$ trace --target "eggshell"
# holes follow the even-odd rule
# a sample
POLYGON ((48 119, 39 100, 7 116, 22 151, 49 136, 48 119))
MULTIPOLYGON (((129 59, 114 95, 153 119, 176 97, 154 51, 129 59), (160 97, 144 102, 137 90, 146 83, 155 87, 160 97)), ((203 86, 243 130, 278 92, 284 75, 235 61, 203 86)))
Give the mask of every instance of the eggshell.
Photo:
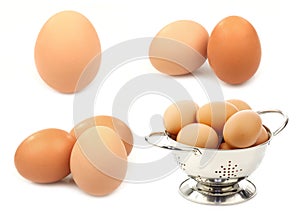
POLYGON ((235 149, 235 148, 228 144, 229 143, 224 142, 220 144, 219 149, 224 150, 230 150, 235 149))
POLYGON ((188 124, 196 122, 196 113, 199 107, 195 102, 189 100, 185 100, 183 101, 179 101, 174 103, 167 108, 164 114, 164 124, 166 131, 174 135, 177 135, 181 128, 188 124))
POLYGON ((213 30, 208 41, 207 54, 209 63, 212 68, 218 77, 223 81, 230 84, 240 84, 250 79, 256 72, 259 66, 261 58, 261 47, 259 38, 257 32, 250 22, 243 18, 238 16, 229 16, 220 21, 213 30))
POLYGON ((223 133, 225 142, 236 148, 245 148, 254 145, 258 138, 261 132, 262 121, 259 115, 255 112, 251 110, 243 110, 236 113, 229 118, 225 124, 224 127, 223 133))
POLYGON ((184 144, 201 148, 212 148, 216 149, 218 146, 218 136, 214 129, 204 124, 197 123, 193 123, 185 126, 180 130, 177 136, 177 141, 183 144, 184 144))
POLYGON ((26 138, 18 147, 15 153, 14 160, 15 166, 18 172, 25 178, 34 182, 39 183, 51 183, 56 182, 62 179, 67 176, 70 172, 69 162, 72 149, 75 142, 75 138, 65 131, 58 129, 44 129, 33 134, 26 138))
POLYGON ((210 126, 215 129, 218 133, 222 133, 223 127, 225 123, 234 113, 238 112, 238 109, 232 104, 228 102, 223 102, 219 101, 221 102, 211 102, 204 105, 198 109, 196 116, 197 122, 205 124, 210 126))
POLYGON ((202 65, 206 60, 208 37, 209 37, 208 33, 204 27, 200 24, 190 20, 178 20, 167 25, 159 31, 155 37, 154 37, 149 49, 149 57, 152 64, 157 70, 163 73, 170 75, 180 75, 187 74, 194 71, 202 65))
POLYGON ((100 64, 101 54, 100 56, 101 49, 100 42, 96 30, 88 19, 80 13, 73 11, 62 11, 52 16, 43 26, 39 33, 36 41, 34 53, 35 63, 40 76, 49 86, 58 91, 64 93, 73 93, 81 90, 87 86, 93 79, 96 75, 100 64))
POLYGON ((88 129, 80 135, 75 144, 71 154, 70 165, 73 178, 79 188, 90 195, 101 196, 107 195, 111 193, 119 187, 125 177, 127 169, 127 154, 123 143, 118 134, 114 132, 111 128, 102 126, 96 126, 88 129))
POLYGON ((262 126, 261 128, 261 132, 259 136, 256 141, 255 145, 263 144, 265 142, 269 139, 269 135, 266 129, 262 126))
POLYGON ((251 110, 252 108, 245 102, 241 100, 237 99, 230 99, 226 101, 234 105, 239 111, 242 110, 251 110))
POLYGON ((86 130, 91 127, 98 126, 105 126, 110 128, 115 131, 123 142, 124 143, 127 154, 128 155, 130 154, 133 147, 133 137, 132 133, 130 129, 124 122, 117 118, 109 116, 101 115, 102 116, 98 116, 92 117, 82 121, 75 126, 70 132, 70 134, 76 138, 77 138, 86 130))

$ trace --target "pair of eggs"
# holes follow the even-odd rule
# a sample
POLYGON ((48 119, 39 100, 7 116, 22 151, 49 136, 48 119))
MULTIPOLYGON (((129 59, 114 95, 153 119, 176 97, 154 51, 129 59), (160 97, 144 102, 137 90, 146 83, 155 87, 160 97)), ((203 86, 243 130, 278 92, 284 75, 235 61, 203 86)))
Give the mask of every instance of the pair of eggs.
POLYGON ((188 20, 184 20, 176 21, 167 25, 159 31, 151 44, 149 54, 152 65, 158 70, 169 75, 183 75, 194 71, 204 64, 207 58, 211 67, 220 80, 230 84, 240 84, 250 79, 256 72, 260 63, 261 55, 261 48, 259 38, 255 29, 249 21, 239 16, 229 16, 220 21, 214 28, 210 36, 205 28, 200 24, 196 22, 188 20))
POLYGON ((243 101, 236 99, 232 99, 224 102, 214 102, 208 103, 200 107, 192 101, 182 101, 174 103, 167 108, 164 114, 164 123, 166 131, 179 142, 185 144, 202 148, 221 149, 227 149, 244 148, 252 146, 256 144, 260 144, 268 140, 268 134, 262 124, 262 121, 260 117, 256 112, 252 111, 249 105, 243 101))
POLYGON ((69 133, 60 129, 46 129, 36 132, 25 139, 18 147, 15 153, 14 161, 17 170, 24 178, 37 183, 52 183, 57 182, 63 179, 71 173, 74 180, 77 186, 88 194, 99 196, 107 195, 115 190, 122 182, 125 177, 127 170, 127 157, 132 150, 133 138, 131 131, 127 125, 122 121, 116 118, 109 116, 97 116, 85 120, 76 125, 69 133))

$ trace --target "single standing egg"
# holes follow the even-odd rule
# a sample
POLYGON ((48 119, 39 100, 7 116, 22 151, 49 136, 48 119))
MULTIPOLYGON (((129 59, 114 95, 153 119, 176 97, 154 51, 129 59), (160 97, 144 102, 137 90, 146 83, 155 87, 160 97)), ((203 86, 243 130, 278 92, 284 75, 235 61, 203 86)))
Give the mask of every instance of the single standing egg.
POLYGON ((218 146, 218 136, 214 129, 211 128, 211 127, 204 124, 197 123, 193 123, 185 126, 180 130, 177 136, 177 141, 183 144, 184 144, 201 148, 207 148, 216 149, 218 146))
POLYGON ((251 110, 243 110, 236 113, 230 117, 227 121, 224 126, 223 133, 225 142, 236 148, 245 148, 254 145, 258 138, 261 132, 262 122, 262 121, 259 115, 255 112, 251 110))
POLYGON ((165 112, 163 117, 164 119, 164 125, 167 132, 174 135, 177 135, 181 128, 188 124, 196 122, 196 113, 199 107, 198 106, 195 102, 188 100, 183 100, 185 101, 180 101, 176 102, 168 107, 165 112))
POLYGON ((260 63, 261 57, 261 47, 259 38, 255 29, 246 19, 238 16, 229 16, 218 23, 212 32, 208 42, 207 53, 209 63, 212 68, 218 77, 218 78, 227 83, 232 84, 240 84, 250 79, 256 72, 260 63))
POLYGON ((31 135, 22 142, 17 149, 15 153, 14 160, 15 166, 19 173, 25 178, 34 182, 39 183, 51 183, 56 182, 62 179, 67 176, 70 172, 70 157, 72 149, 76 139, 64 130, 56 129, 45 129, 35 133, 31 135))
POLYGON ((204 27, 198 23, 190 20, 180 20, 169 24, 159 31, 151 43, 149 51, 149 57, 152 65, 159 71, 166 74, 171 75, 180 75, 187 74, 194 71, 202 65, 206 60, 207 53, 208 33, 204 27))
POLYGON ((100 64, 101 50, 100 42, 96 31, 92 24, 86 17, 79 13, 74 11, 62 11, 52 16, 43 26, 39 33, 36 41, 34 53, 35 63, 40 76, 49 86, 58 91, 64 93, 73 93, 81 90, 87 86, 93 79, 96 75, 100 64))
POLYGON ((91 127, 98 126, 105 126, 110 128, 115 131, 123 142, 124 143, 127 154, 128 155, 130 154, 133 147, 133 137, 132 133, 130 129, 124 122, 117 118, 109 116, 101 115, 102 116, 97 116, 86 119, 76 125, 70 132, 70 134, 76 138, 77 138, 86 130, 91 127))
POLYGON ((83 132, 78 138, 71 153, 70 165, 73 178, 78 187, 86 193, 97 196, 102 196, 110 194, 119 187, 125 177, 127 170, 127 154, 123 143, 118 134, 114 132, 111 128, 103 126, 95 126, 97 127, 92 127, 83 132))
POLYGON ((232 115, 238 111, 238 109, 232 104, 228 102, 212 102, 204 105, 198 109, 196 116, 198 122, 201 123, 208 125, 215 129, 218 133, 218 134, 222 132, 224 124, 232 115))

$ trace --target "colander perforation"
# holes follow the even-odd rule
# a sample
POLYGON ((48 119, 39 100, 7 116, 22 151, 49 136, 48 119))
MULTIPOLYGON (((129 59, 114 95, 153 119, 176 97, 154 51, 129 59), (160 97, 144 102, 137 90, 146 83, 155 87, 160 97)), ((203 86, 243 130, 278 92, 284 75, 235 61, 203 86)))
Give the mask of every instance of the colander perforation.
POLYGON ((243 171, 244 170, 237 165, 239 164, 233 164, 231 160, 228 160, 226 164, 220 165, 220 168, 217 170, 215 170, 215 174, 217 174, 219 178, 225 178, 229 179, 231 178, 235 178, 237 177, 239 172, 243 171))

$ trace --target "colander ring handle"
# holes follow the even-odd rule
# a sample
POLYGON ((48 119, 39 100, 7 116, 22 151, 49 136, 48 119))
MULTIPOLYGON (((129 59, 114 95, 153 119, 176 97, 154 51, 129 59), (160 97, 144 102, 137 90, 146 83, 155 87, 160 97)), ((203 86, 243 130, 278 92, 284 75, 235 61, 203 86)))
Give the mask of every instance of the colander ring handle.
POLYGON ((278 128, 272 133, 274 137, 275 136, 281 132, 286 126, 288 123, 289 119, 287 115, 280 110, 278 110, 274 109, 276 110, 269 110, 257 111, 258 114, 263 115, 261 114, 275 113, 280 114, 283 118, 284 121, 282 123, 279 128, 278 128))
POLYGON ((150 144, 154 146, 159 147, 165 149, 177 151, 193 152, 197 154, 202 154, 200 150, 194 147, 186 146, 181 145, 181 146, 176 147, 172 145, 169 145, 165 143, 157 142, 157 137, 161 137, 159 138, 168 140, 170 139, 166 132, 154 132, 144 138, 150 144))

